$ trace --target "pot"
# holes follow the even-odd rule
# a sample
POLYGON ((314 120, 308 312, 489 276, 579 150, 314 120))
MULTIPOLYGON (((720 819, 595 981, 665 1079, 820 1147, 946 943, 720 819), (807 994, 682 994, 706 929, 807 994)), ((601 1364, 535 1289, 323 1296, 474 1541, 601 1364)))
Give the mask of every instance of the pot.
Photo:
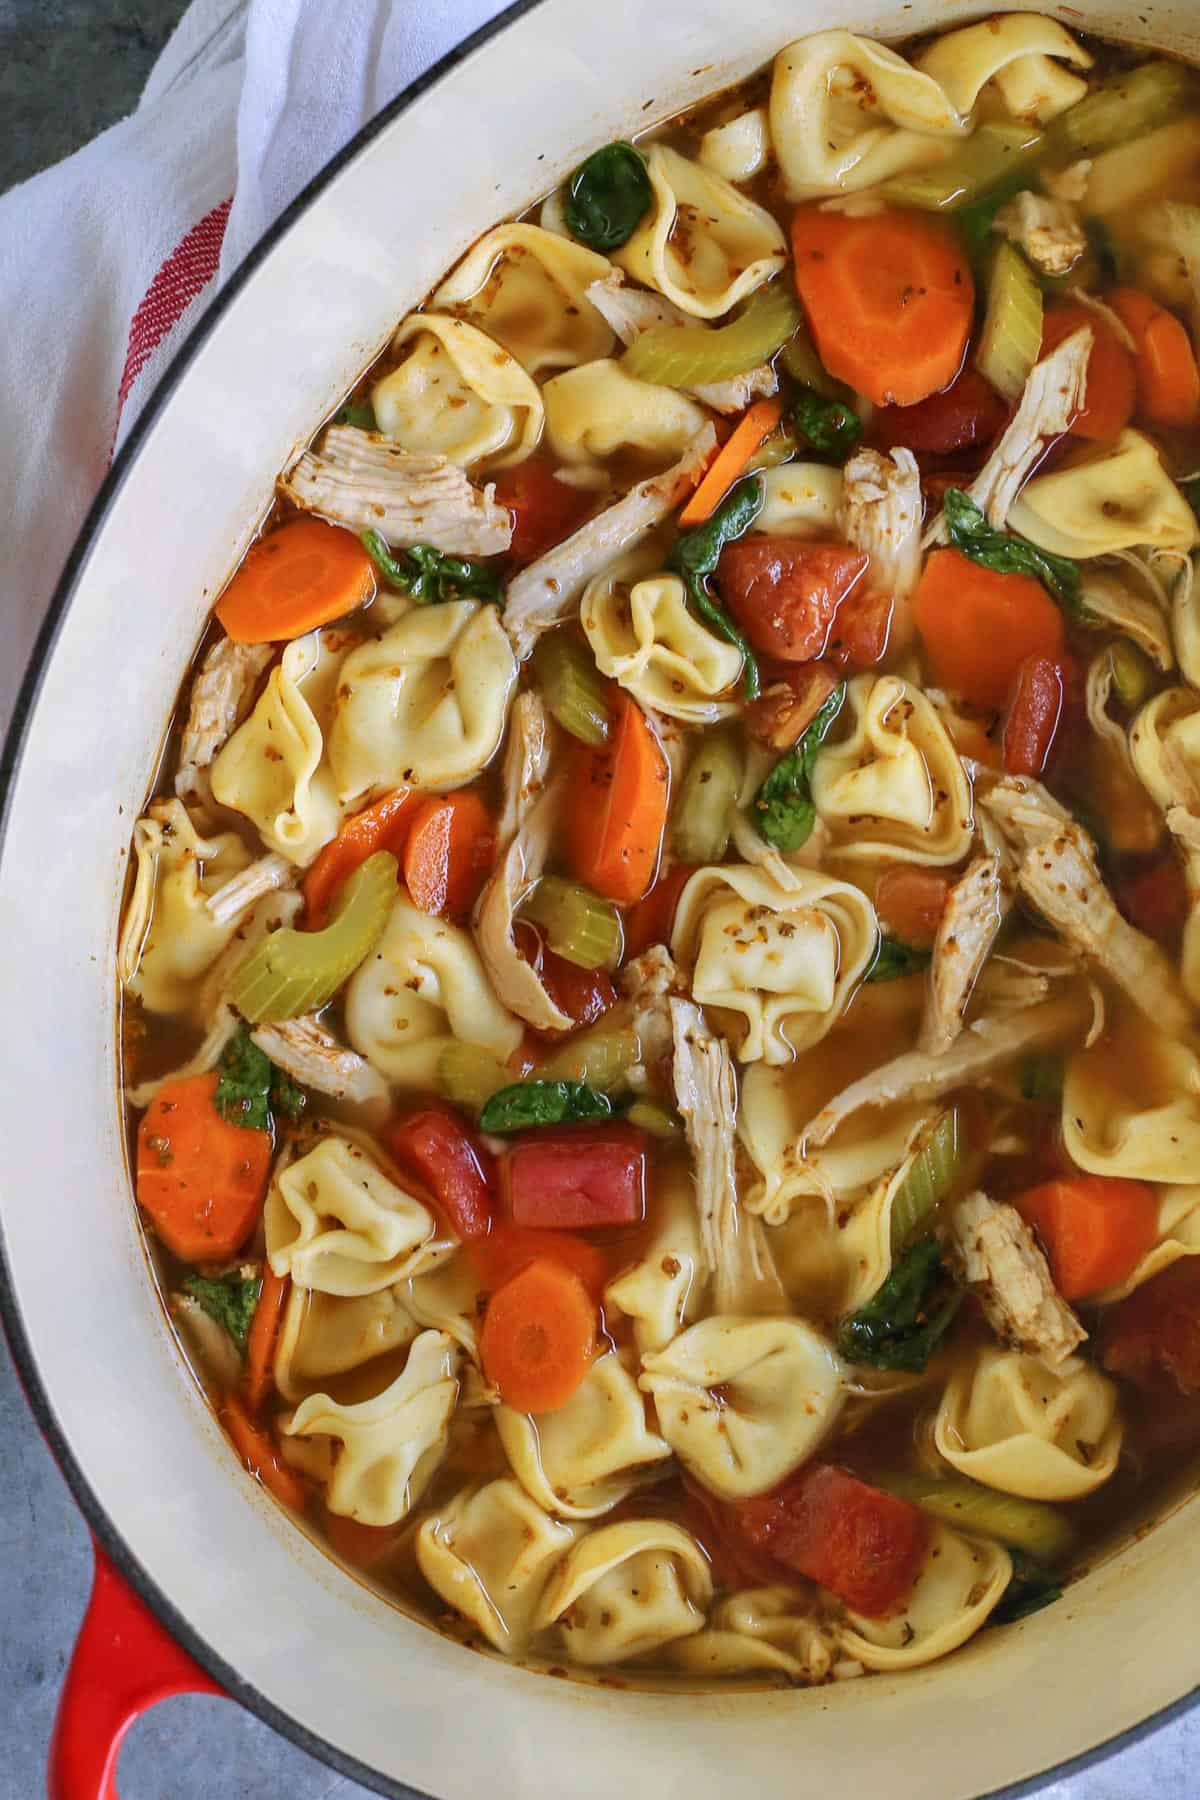
MULTIPOLYGON (((278 471, 383 344, 399 318, 484 229, 557 181, 591 147, 664 118, 766 62, 790 38, 837 23, 895 38, 987 11, 928 0, 740 0, 609 0, 521 0, 375 120, 290 210, 204 318, 119 456, 70 559, 26 683, 11 741, 0 890, 0 1009, 17 1046, 0 1099, 5 1319, 34 1408, 98 1537, 142 1600, 122 1600, 103 1571, 90 1651, 134 1625, 160 1643, 143 1601, 207 1674, 180 1657, 105 1698, 85 1663, 74 1684, 93 1713, 66 1719, 59 1746, 92 1742, 91 1767, 60 1774, 60 1793, 101 1794, 112 1736, 139 1696, 212 1681, 336 1767, 389 1794, 406 1782, 450 1800, 513 1800, 542 1789, 602 1800, 623 1791, 702 1800, 818 1793, 830 1783, 903 1800, 958 1800, 1032 1778, 1181 1703, 1197 1679, 1186 1597, 1200 1582, 1196 1502, 1183 1498, 1157 1529, 1104 1559, 1054 1607, 923 1670, 809 1691, 686 1695, 547 1680, 459 1646, 395 1611, 309 1543, 241 1470, 183 1363, 150 1280, 131 1198, 117 1085, 114 955, 131 826, 152 778, 170 706, 215 594, 262 519, 278 471)), ((1056 9, 1069 25, 1200 56, 1200 18, 1190 2, 1084 0, 1056 9)))

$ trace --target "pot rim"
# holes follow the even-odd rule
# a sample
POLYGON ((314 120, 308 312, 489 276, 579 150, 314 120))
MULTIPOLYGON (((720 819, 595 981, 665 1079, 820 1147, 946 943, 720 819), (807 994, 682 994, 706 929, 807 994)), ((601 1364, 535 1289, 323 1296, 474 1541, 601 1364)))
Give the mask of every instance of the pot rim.
MULTIPOLYGON (((265 231, 181 343, 113 459, 82 524, 55 587, 23 675, 0 753, 0 859, 4 851, 11 803, 32 718, 47 669, 92 548, 152 426, 168 404, 183 375, 244 285, 322 190, 380 134, 467 57, 542 4, 540 0, 511 0, 496 16, 468 35, 404 88, 328 160, 265 231)), ((213 1649, 143 1567, 95 1495, 61 1427, 30 1346, 7 1259, 3 1218, 0 1214, 0 1321, 28 1406, 86 1523, 120 1574, 175 1639, 232 1699, 318 1761, 390 1800, 436 1800, 432 1796, 397 1781, 337 1747, 272 1702, 213 1649)), ((1200 1699, 1200 1686, 1097 1745, 1022 1781, 987 1790, 975 1800, 1018 1800, 1040 1793, 1050 1781, 1081 1773, 1147 1738, 1195 1708, 1200 1699)))

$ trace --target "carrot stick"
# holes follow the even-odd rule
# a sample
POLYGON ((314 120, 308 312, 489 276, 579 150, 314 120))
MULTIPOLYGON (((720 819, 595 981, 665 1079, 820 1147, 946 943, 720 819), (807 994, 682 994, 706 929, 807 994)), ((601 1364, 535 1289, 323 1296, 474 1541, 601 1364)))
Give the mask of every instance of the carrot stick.
POLYGON ((284 1310, 291 1286, 290 1276, 277 1277, 268 1262, 264 1262, 262 1284, 247 1340, 245 1386, 247 1403, 253 1413, 260 1412, 272 1385, 274 1352, 284 1310))
POLYGON ((401 858, 414 810, 421 796, 412 790, 401 786, 346 821, 332 841, 324 847, 306 874, 302 884, 305 901, 305 924, 308 929, 321 930, 327 923, 331 899, 338 888, 360 864, 377 851, 386 850, 401 858))
POLYGON ((223 1400, 218 1414, 247 1470, 285 1505, 297 1511, 303 1510, 306 1494, 305 1486, 300 1476, 283 1461, 269 1432, 252 1421, 239 1400, 230 1394, 223 1400))
POLYGON ((213 1101, 219 1077, 216 1072, 165 1082, 144 1114, 138 1130, 136 1186, 137 1198, 163 1242, 186 1263, 219 1261, 235 1255, 252 1231, 261 1211, 272 1153, 271 1133, 234 1124, 221 1117, 213 1101))
POLYGON ((639 901, 651 886, 658 865, 668 806, 669 770, 664 754, 639 706, 627 695, 620 695, 617 720, 606 744, 593 750, 581 744, 575 746, 570 785, 572 800, 565 821, 565 855, 575 877, 601 895, 622 905, 639 901))
POLYGON ((1022 664, 1031 656, 1059 657, 1065 644, 1062 615, 1041 584, 1030 576, 992 572, 953 549, 938 549, 928 557, 913 602, 913 616, 935 682, 979 706, 998 710, 1005 705, 1022 664))
POLYGON ((915 867, 897 865, 884 871, 877 881, 875 891, 875 907, 881 923, 888 932, 906 944, 923 948, 933 944, 945 908, 950 884, 946 878, 931 871, 915 867))
POLYGON ((773 398, 759 400, 748 409, 716 456, 679 516, 680 525, 687 528, 700 524, 709 518, 725 494, 741 474, 747 463, 778 424, 782 416, 782 401, 773 398))
POLYGON ((255 643, 289 640, 354 610, 372 598, 377 583, 371 558, 352 532, 317 518, 306 516, 292 519, 252 546, 215 607, 216 616, 234 642, 255 643))
POLYGON ((566 1404, 584 1379, 596 1348, 596 1308, 579 1277, 550 1260, 538 1259, 522 1270, 492 1296, 487 1308, 480 1338, 481 1359, 488 1381, 495 1385, 505 1403, 521 1411, 537 1413, 555 1410, 566 1404))
POLYGON ((1014 1203, 1024 1219, 1037 1230, 1045 1248, 1056 1287, 1066 1300, 1083 1299, 1127 1278, 1158 1236, 1158 1204, 1153 1189, 1145 1183, 1117 1178, 1080 1176, 1047 1182, 1018 1196, 1014 1203))
POLYGON ((1108 296, 1109 304, 1129 330, 1136 343, 1137 411, 1146 422, 1163 427, 1185 429, 1195 424, 1200 416, 1200 372, 1188 333, 1181 321, 1142 290, 1119 287, 1108 296))
POLYGON ((495 824, 479 794, 466 790, 425 801, 415 813, 408 834, 403 860, 403 879, 413 903, 426 913, 462 916, 469 912, 494 862, 496 847, 495 824))
POLYGON ((816 203, 799 206, 793 215, 792 234, 796 285, 820 359, 826 370, 878 405, 914 405, 949 386, 960 370, 973 319, 974 286, 966 258, 948 231, 926 215, 895 208, 859 217, 821 209, 816 203))

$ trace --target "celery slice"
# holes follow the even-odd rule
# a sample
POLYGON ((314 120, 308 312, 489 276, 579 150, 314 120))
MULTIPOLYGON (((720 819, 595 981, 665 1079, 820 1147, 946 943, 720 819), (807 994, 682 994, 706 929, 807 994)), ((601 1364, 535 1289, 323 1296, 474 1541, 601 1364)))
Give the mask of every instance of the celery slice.
POLYGON ((623 939, 620 917, 614 906, 585 887, 557 876, 548 876, 541 879, 520 908, 520 916, 540 927, 551 951, 577 966, 587 969, 615 968, 620 961, 623 939))
POLYGON ((548 709, 559 724, 575 738, 595 748, 608 739, 612 716, 605 697, 605 685, 590 652, 572 632, 556 631, 542 637, 534 649, 532 661, 536 682, 548 709))
POLYGON ((893 1256, 897 1255, 919 1227, 927 1230, 931 1215, 952 1190, 963 1174, 967 1161, 966 1137, 964 1123, 957 1108, 951 1108, 940 1117, 912 1162, 904 1180, 893 1198, 891 1214, 891 1245, 893 1256))
POLYGON ((436 1073, 436 1084, 439 1092, 445 1099, 467 1111, 479 1113, 488 1099, 511 1081, 511 1073, 497 1059, 481 1047, 461 1041, 456 1041, 447 1045, 439 1058, 436 1073))
POLYGON ((639 1038, 632 1028, 614 1029, 601 1026, 575 1036, 552 1052, 536 1067, 533 1078, 542 1081, 579 1081, 600 1092, 609 1093, 621 1085, 630 1071, 640 1062, 641 1050, 639 1038))
POLYGON ((1108 76, 1086 96, 1052 122, 1045 134, 1047 151, 1054 155, 1090 153, 1129 141, 1161 125, 1190 104, 1198 91, 1193 73, 1181 63, 1156 60, 1108 76))
POLYGON ((779 281, 755 293, 740 316, 723 327, 707 330, 671 325, 652 328, 636 339, 624 354, 625 372, 641 380, 676 389, 689 388, 723 381, 751 370, 773 356, 798 330, 802 316, 797 298, 779 281))
POLYGON ((1009 242, 1001 242, 996 246, 988 279, 985 320, 975 360, 980 373, 1009 401, 1017 401, 1040 354, 1043 320, 1043 299, 1037 280, 1019 250, 1009 242))
POLYGON ((1121 705, 1130 711, 1136 710, 1149 698, 1157 683, 1157 673, 1151 661, 1139 647, 1128 638, 1121 637, 1114 640, 1108 648, 1108 659, 1112 674, 1113 688, 1121 705))
POLYGON ((828 398, 843 398, 848 390, 827 373, 818 356, 805 329, 797 330, 781 351, 780 362, 787 375, 801 387, 811 387, 828 398))
POLYGON ((916 1505, 940 1521, 970 1533, 999 1540, 1047 1563, 1059 1560, 1071 1549, 1075 1534, 1068 1520, 1052 1506, 997 1491, 964 1477, 898 1473, 871 1476, 873 1484, 916 1505))
POLYGON ((676 856, 685 863, 706 864, 720 861, 725 853, 731 829, 732 814, 743 778, 742 756, 728 731, 715 731, 702 737, 681 783, 673 827, 672 845, 676 856))
POLYGON ((1029 174, 1045 149, 1045 136, 1030 126, 1012 123, 993 123, 980 126, 970 137, 962 141, 948 159, 927 168, 894 177, 882 185, 881 194, 892 203, 927 210, 954 210, 969 205, 996 188, 1029 174))
POLYGON ((302 932, 286 926, 269 934, 238 966, 231 981, 231 1000, 246 1019, 254 1024, 287 1020, 324 1006, 374 947, 382 933, 397 892, 398 861, 391 853, 380 851, 365 860, 345 881, 328 925, 319 932, 302 932))
POLYGON ((678 1115, 655 1103, 647 1101, 637 1101, 627 1109, 625 1116, 629 1123, 664 1141, 681 1141, 684 1134, 683 1122, 678 1115))

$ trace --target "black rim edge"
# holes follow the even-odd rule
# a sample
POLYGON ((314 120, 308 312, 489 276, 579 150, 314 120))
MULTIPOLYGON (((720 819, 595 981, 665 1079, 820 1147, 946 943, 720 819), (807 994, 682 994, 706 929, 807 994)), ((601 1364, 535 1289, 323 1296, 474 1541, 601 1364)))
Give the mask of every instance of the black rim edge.
MULTIPOLYGON (((184 374, 243 287, 311 203, 352 160, 426 92, 474 52, 538 6, 542 0, 511 0, 511 4, 449 51, 367 122, 299 193, 262 236, 192 328, 143 407, 92 502, 57 583, 31 652, 0 754, 0 855, 6 835, 11 801, 31 719, 57 639, 96 537, 150 430, 166 406, 184 374)), ((226 1695, 312 1757, 389 1800, 436 1799, 357 1760, 279 1708, 214 1651, 142 1567, 95 1496, 68 1443, 33 1357, 8 1264, 0 1215, 0 1319, 28 1406, 87 1525, 124 1579, 187 1653, 221 1686, 226 1695)), ((976 1800, 1022 1800, 1043 1790, 1047 1783, 1085 1771, 1151 1736, 1195 1708, 1200 1699, 1200 1685, 1138 1723, 1088 1749, 1019 1782, 988 1790, 976 1800)))

